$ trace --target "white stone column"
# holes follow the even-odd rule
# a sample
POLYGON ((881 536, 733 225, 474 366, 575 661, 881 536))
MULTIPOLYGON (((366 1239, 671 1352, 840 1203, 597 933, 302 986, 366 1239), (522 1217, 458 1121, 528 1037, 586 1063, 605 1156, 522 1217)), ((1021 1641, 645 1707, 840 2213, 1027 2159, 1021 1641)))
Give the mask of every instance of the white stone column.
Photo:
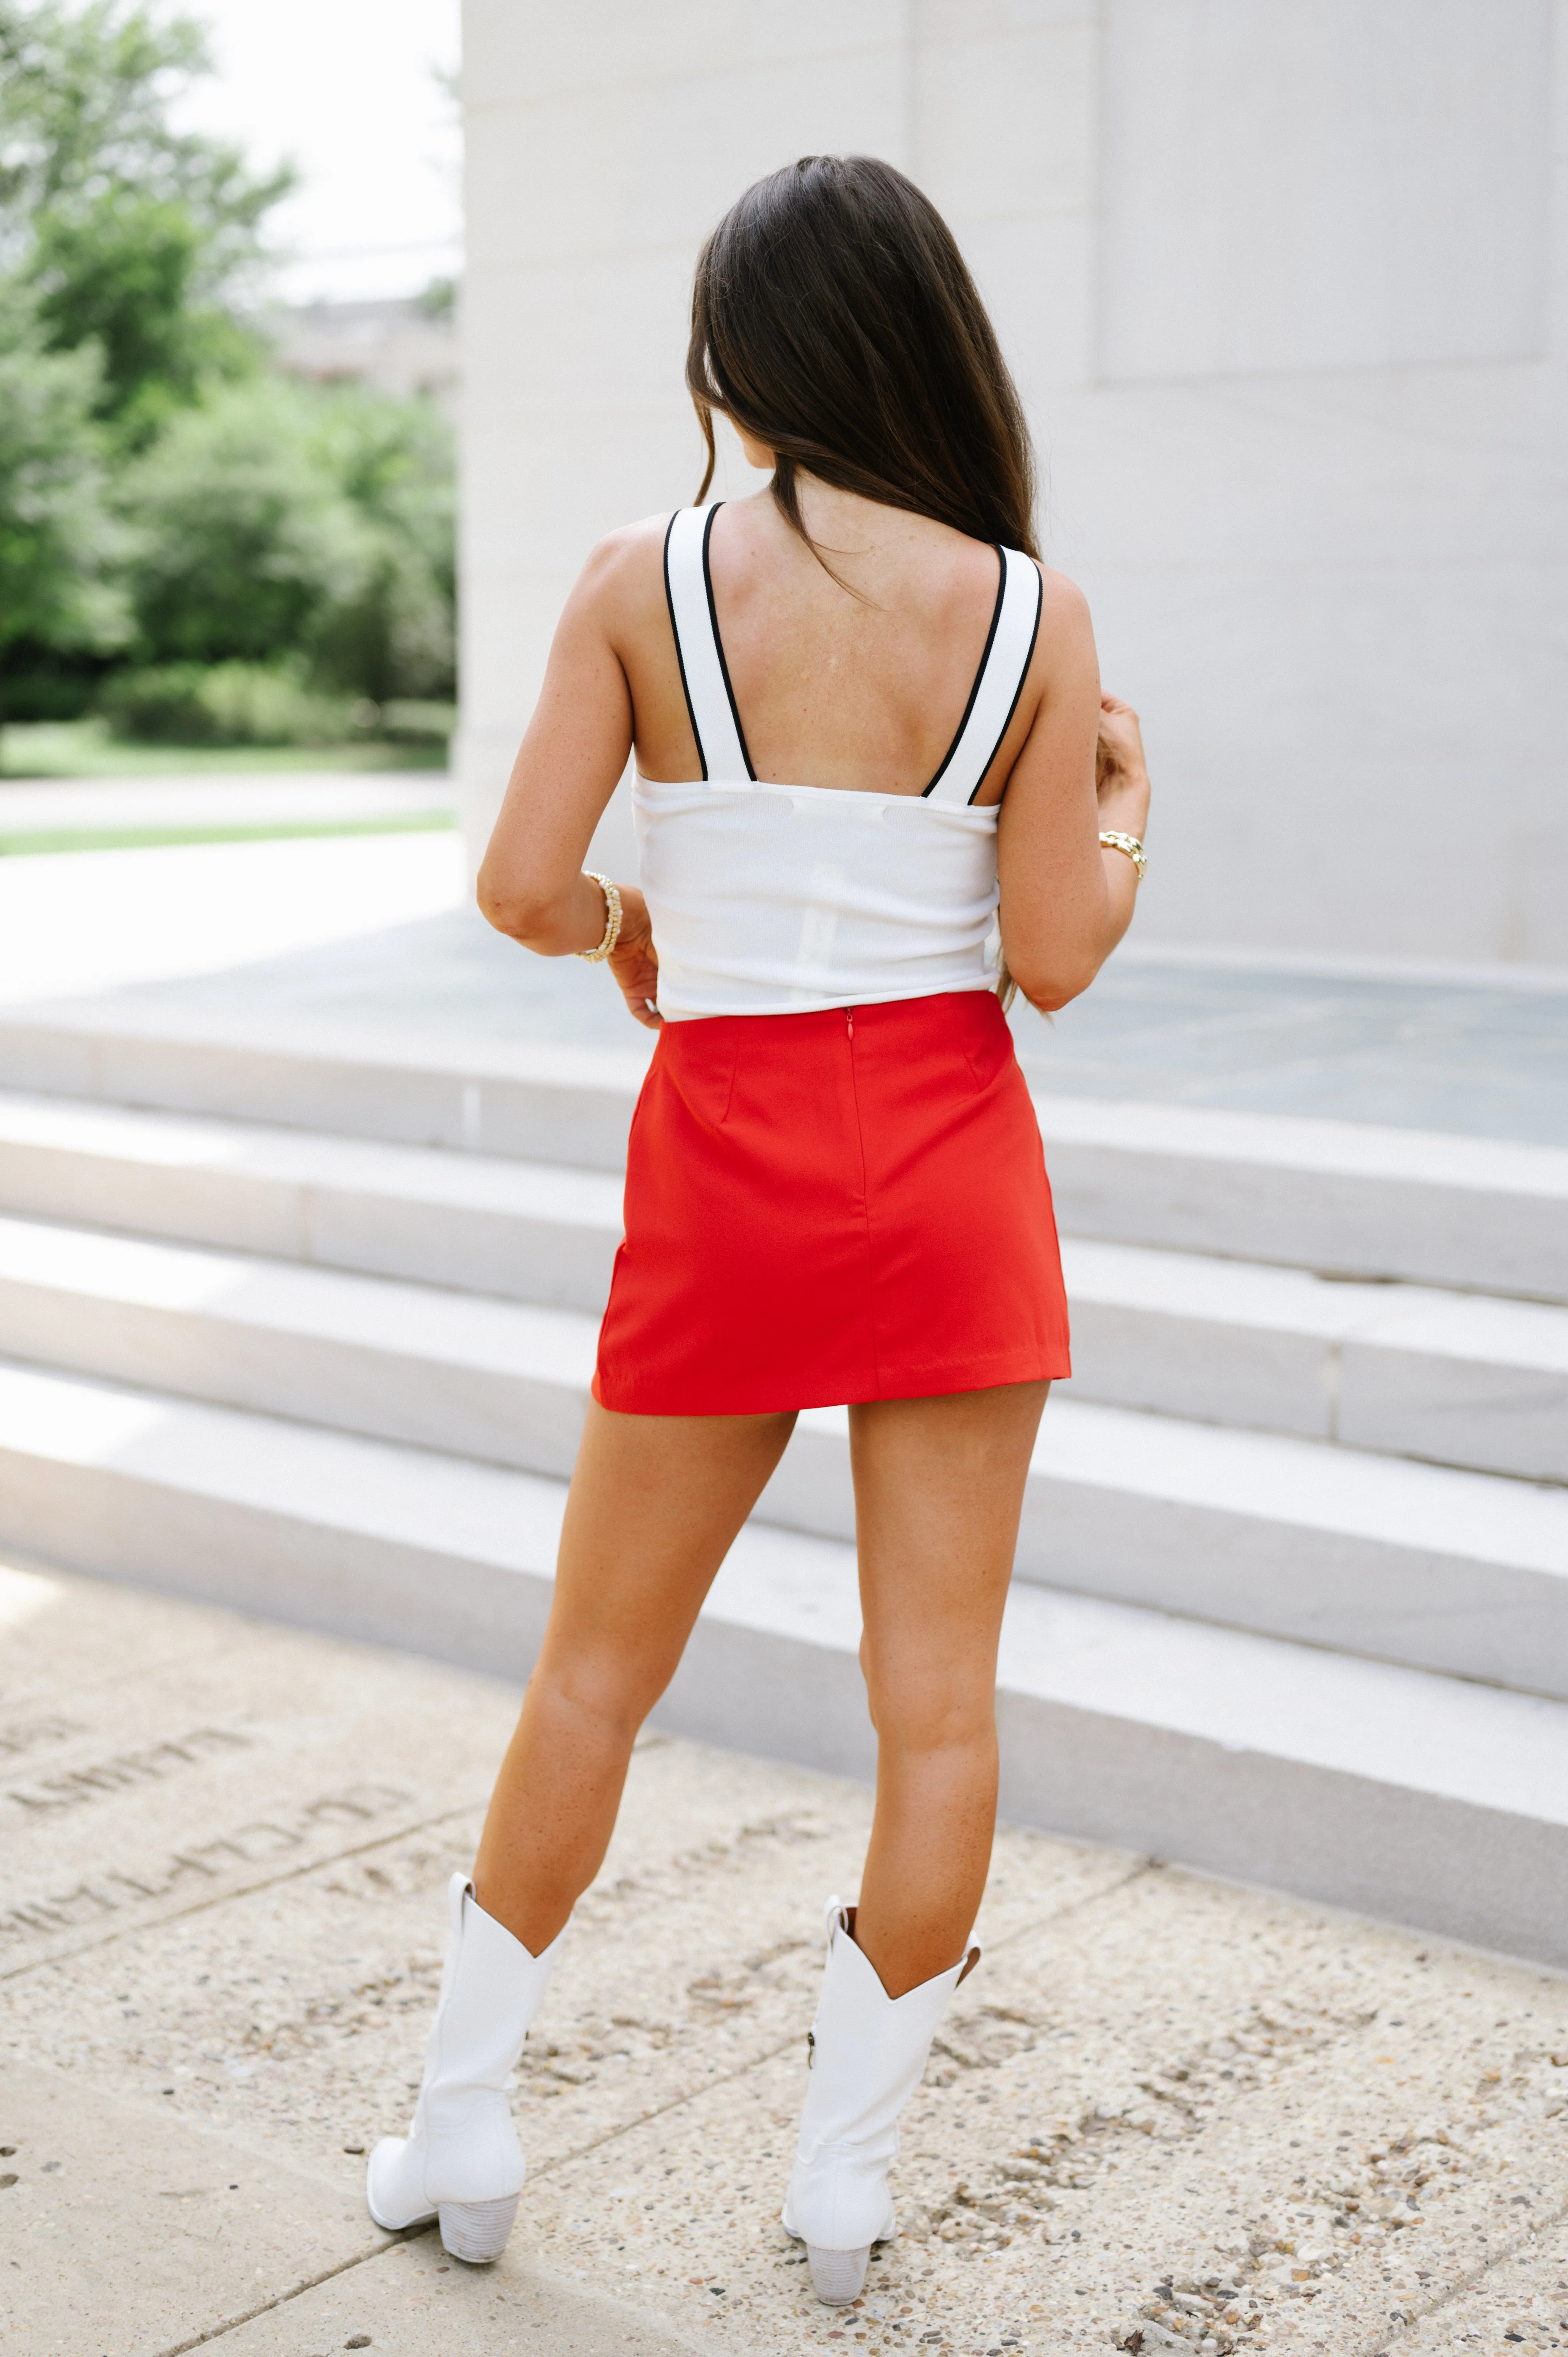
POLYGON ((1051 404, 1055 548, 1090 590, 1106 676, 1144 709, 1161 796, 1141 924, 1146 934, 1273 948, 1568 961, 1567 741, 1559 712, 1568 573, 1568 377, 1549 325, 1552 114, 1562 117, 1564 56, 1541 0, 1105 0, 1097 384, 1051 404))

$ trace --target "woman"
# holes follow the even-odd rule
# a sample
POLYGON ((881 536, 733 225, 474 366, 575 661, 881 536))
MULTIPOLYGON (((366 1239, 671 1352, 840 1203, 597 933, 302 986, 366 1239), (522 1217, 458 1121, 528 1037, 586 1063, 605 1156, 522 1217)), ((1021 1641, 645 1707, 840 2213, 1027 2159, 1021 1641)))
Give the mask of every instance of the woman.
POLYGON ((827 2302, 858 2296, 871 2244, 895 2231, 886 2171, 942 2009, 979 1954, 967 1944, 988 1869, 997 1791, 994 1665, 1029 1457, 1050 1381, 1069 1373, 1067 1310, 1039 1135, 998 995, 1015 985, 1046 1012, 1084 990, 1131 920, 1149 792, 1135 715, 1101 694, 1085 601, 1035 551, 1032 460, 1020 405, 983 306, 945 225, 916 187, 882 162, 815 156, 758 182, 721 221, 697 264, 688 382, 713 458, 715 410, 772 483, 754 497, 633 525, 596 547, 569 600, 478 883, 488 920, 535 952, 607 960, 635 1018, 659 1033, 629 1138, 625 1227, 565 1517, 551 1620, 489 1809, 473 1878, 453 1878, 450 1950, 411 2134, 378 2145, 369 2169, 371 2212, 392 2229, 438 2215, 446 2249, 474 2262, 499 2254, 524 2176, 504 2090, 578 1898, 606 1853, 635 1735, 673 1674, 710 1582, 784 1451, 798 1409, 849 1401, 866 1679, 878 1744, 877 1805, 856 1909, 833 1902, 800 2145, 782 2214, 827 2302), (634 747, 642 890, 581 872, 591 834, 634 747))

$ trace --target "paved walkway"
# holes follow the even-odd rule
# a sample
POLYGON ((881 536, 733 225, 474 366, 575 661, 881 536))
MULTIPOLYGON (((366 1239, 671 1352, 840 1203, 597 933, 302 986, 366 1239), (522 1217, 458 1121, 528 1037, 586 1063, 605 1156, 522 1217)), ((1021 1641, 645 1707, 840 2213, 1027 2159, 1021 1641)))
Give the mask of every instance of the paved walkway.
MULTIPOLYGON (((67 856, 0 857, 0 1006, 156 981, 176 986, 202 1006, 214 985, 205 978, 239 962, 272 962, 455 909, 467 896, 461 840, 450 831, 81 852, 67 856)), ((372 963, 385 959, 383 949, 370 952, 372 963)))
MULTIPOLYGON (((1090 992, 1047 1024, 1025 1005, 1014 1010, 1019 1050, 1036 1085, 1076 1094, 1129 1097, 1218 1108, 1336 1118, 1568 1146, 1568 983, 1495 976, 1470 980, 1296 973, 1157 956, 1131 946, 1101 974, 1090 992)), ((498 936, 467 906, 381 932, 233 969, 170 989, 155 984, 137 996, 186 1006, 386 1026, 403 1036, 440 1028, 479 1037, 527 1037, 575 1044, 632 1045, 639 1039, 607 976, 571 960, 534 959, 498 936)))
POLYGON ((456 781, 446 773, 371 775, 304 772, 252 776, 182 776, 0 783, 0 845, 24 849, 29 838, 124 831, 206 827, 362 824, 456 811, 456 781))
POLYGON ((406 2117, 439 1969, 445 1877, 469 1861, 486 1790, 517 1700, 508 1684, 15 1564, 0 1566, 0 1975, 6 1980, 0 2104, 0 2343, 14 2357, 169 2357, 201 2341, 245 2357, 310 2357, 365 2345, 392 2357, 478 2357, 525 2346, 545 2357, 773 2357, 795 2350, 1058 2352, 1112 2347, 1493 2357, 1568 2347, 1568 1982, 1526 1968, 1130 1857, 1011 1830, 1001 1837, 979 1932, 983 1948, 908 2115, 897 2182, 903 2227, 848 2317, 818 2307, 777 2217, 801 2081, 824 1897, 854 1889, 869 1800, 856 1785, 652 1735, 637 1752, 623 1822, 524 2054, 517 2107, 533 2172, 510 2248, 493 2271, 449 2265, 433 2235, 383 2236, 361 2209, 362 2147, 406 2117))

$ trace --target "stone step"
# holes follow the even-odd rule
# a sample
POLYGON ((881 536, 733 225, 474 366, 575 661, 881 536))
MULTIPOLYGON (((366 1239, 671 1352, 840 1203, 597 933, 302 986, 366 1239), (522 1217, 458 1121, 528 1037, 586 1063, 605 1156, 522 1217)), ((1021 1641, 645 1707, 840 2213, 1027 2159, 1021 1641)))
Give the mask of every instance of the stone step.
POLYGON ((0 1216, 0 1356, 528 1470, 567 1475, 575 1459, 594 1362, 598 1321, 592 1316, 447 1289, 0 1216))
POLYGON ((1568 1308, 1405 1285, 1326 1280, 1305 1270, 1068 1238, 1061 1248, 1072 1315, 1073 1397, 1339 1443, 1353 1448, 1545 1481, 1568 1482, 1568 1308))
MULTIPOLYGON (((1165 1857, 1541 1960, 1568 1966, 1568 1706, 1090 1599, 1019 1585, 1010 1599, 999 1672, 1004 1812, 1014 1819, 1165 1857)), ((564 1489, 538 1476, 26 1369, 0 1367, 0 1539, 88 1570, 518 1676, 536 1649, 547 1608, 564 1489)), ((676 1731, 842 1772, 869 1774, 872 1741, 858 1671, 854 1563, 847 1545, 752 1524, 736 1544, 658 1717, 676 1731)))
POLYGON ((621 1228, 622 1181, 607 1173, 241 1123, 15 1094, 0 1096, 0 1210, 430 1283, 553 1306, 601 1309, 621 1228))
MULTIPOLYGON (((1069 1234, 1306 1267, 1338 1276, 1394 1279, 1568 1303, 1568 1150, 1348 1123, 1036 1093, 1061 1229, 1069 1234)), ((408 1047, 370 1030, 226 1017, 219 1039, 209 1018, 164 1007, 113 1008, 92 1006, 16 1011, 0 1019, 0 1085, 15 1089, 607 1170, 620 1167, 643 1052, 432 1039, 408 1047)))
MULTIPOLYGON (((1068 1238, 1063 1248, 1074 1327, 1075 1397, 1299 1435, 1532 1480, 1568 1480, 1568 1309, 1419 1288, 1325 1281, 1305 1271, 1068 1238)), ((593 1312, 602 1310, 620 1227, 620 1186, 608 1173, 49 1098, 0 1095, 0 1211, 121 1229, 593 1312)))
POLYGON ((409 1046, 384 1031, 324 1022, 266 1021, 227 1011, 216 1030, 210 1017, 166 1006, 123 1007, 91 1002, 53 1009, 21 1008, 0 1013, 0 1088, 418 1146, 436 1146, 610 1171, 623 1168, 630 1114, 650 1049, 640 1034, 626 1050, 435 1038, 409 1046))
POLYGON ((1338 1278, 1398 1279, 1525 1299, 1568 1303, 1568 1149, 1334 1121, 1204 1111, 1167 1105, 1036 1093, 1035 1099, 1063 1233, 1301 1267, 1338 1278))
MULTIPOLYGON (((1024 1577, 1374 1656, 1568 1695, 1568 1491, 1388 1458, 1302 1439, 1240 1432, 1058 1397, 1046 1415, 1026 1495, 1017 1567, 1024 1577)), ((591 1317, 344 1274, 7 1219, 0 1222, 0 1352, 7 1357, 550 1475, 570 1472, 592 1372, 596 1328, 591 1317)), ((763 1518, 837 1540, 854 1537, 846 1412, 809 1410, 758 1510, 763 1518)))

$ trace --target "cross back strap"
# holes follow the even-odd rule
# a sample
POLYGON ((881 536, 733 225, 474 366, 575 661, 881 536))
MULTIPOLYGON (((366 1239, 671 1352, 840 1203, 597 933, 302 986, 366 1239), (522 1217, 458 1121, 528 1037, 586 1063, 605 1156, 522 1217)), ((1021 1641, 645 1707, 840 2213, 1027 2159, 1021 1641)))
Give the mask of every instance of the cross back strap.
MULTIPOLYGON (((716 507, 677 511, 665 535, 664 565, 667 597, 682 683, 704 780, 756 780, 729 676, 714 598, 708 549, 716 507)), ((998 546, 1000 577, 988 636, 960 727, 923 797, 948 804, 973 802, 1011 723, 1034 652, 1043 601, 1040 570, 1026 554, 998 546)))

